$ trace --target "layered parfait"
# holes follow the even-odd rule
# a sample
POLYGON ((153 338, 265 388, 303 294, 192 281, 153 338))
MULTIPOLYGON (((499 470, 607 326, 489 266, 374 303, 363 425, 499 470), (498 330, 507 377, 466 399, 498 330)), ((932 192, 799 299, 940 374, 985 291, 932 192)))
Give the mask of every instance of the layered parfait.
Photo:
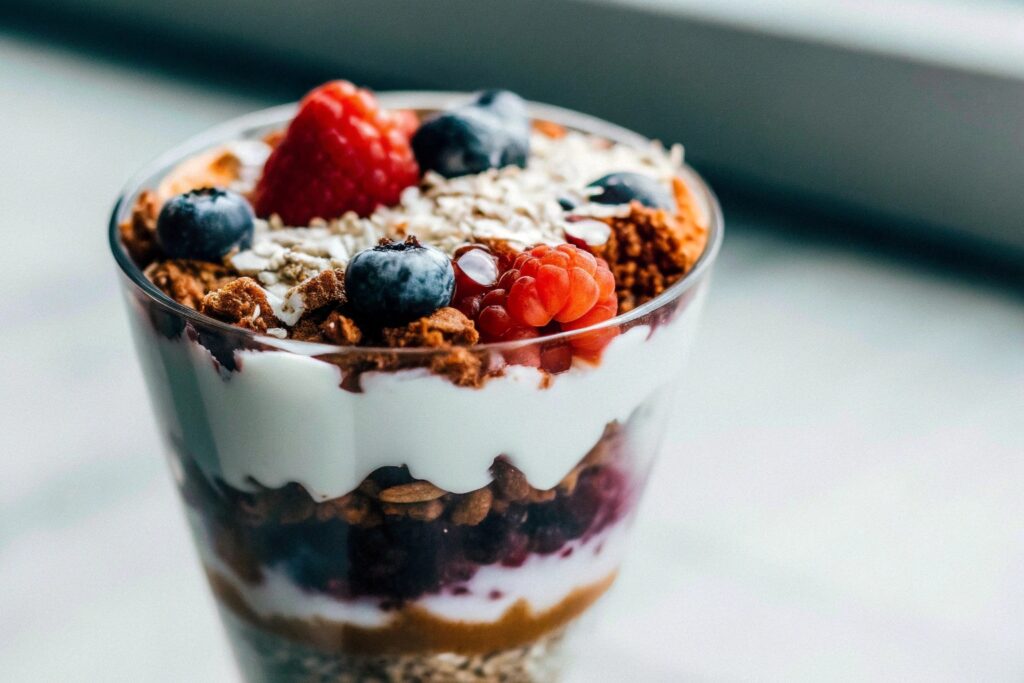
POLYGON ((571 628, 612 584, 622 558, 624 536, 661 435, 702 295, 702 276, 682 281, 706 256, 714 200, 682 164, 681 148, 621 139, 535 115, 517 95, 496 89, 461 98, 435 110, 382 107, 370 92, 338 80, 310 91, 290 119, 258 126, 188 156, 130 195, 117 219, 139 351, 205 568, 247 677, 252 680, 353 681, 553 681, 571 628))

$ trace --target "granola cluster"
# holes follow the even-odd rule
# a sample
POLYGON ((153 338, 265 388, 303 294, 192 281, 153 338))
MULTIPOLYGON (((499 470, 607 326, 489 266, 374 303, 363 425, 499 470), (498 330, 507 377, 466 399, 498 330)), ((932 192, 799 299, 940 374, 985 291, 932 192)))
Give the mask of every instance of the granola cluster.
POLYGON ((200 312, 214 319, 229 323, 235 326, 265 334, 269 329, 280 327, 280 322, 275 316, 263 289, 251 278, 243 277, 231 281, 219 289, 207 293, 203 298, 199 308, 200 312))
POLYGON ((237 277, 224 265, 195 260, 176 259, 152 262, 144 272, 145 276, 166 295, 175 301, 196 310, 200 310, 204 299, 209 293, 231 284, 237 277))
POLYGON ((159 248, 156 243, 156 225, 161 204, 155 192, 148 190, 143 190, 136 199, 130 217, 119 225, 119 230, 121 241, 127 252, 134 262, 141 267, 150 264, 159 257, 159 248))
POLYGON ((703 252, 707 241, 707 229, 699 216, 693 199, 684 183, 678 178, 672 183, 678 209, 674 213, 661 209, 646 208, 635 201, 630 205, 628 215, 605 218, 611 229, 608 239, 604 244, 593 247, 593 252, 607 261, 616 281, 620 312, 625 313, 658 296, 690 270, 703 252))

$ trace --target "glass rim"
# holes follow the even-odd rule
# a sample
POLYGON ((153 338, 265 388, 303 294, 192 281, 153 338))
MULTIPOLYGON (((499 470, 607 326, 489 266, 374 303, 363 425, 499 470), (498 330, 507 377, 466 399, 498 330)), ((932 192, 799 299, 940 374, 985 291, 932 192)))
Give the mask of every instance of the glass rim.
MULTIPOLYGON (((185 140, 157 157, 132 176, 119 194, 112 211, 108 229, 109 246, 123 276, 152 303, 187 321, 245 337, 258 344, 307 355, 365 353, 383 353, 401 355, 435 354, 447 350, 430 347, 381 347, 331 344, 280 338, 237 327, 207 316, 172 299, 156 287, 130 257, 121 242, 119 225, 127 216, 139 192, 164 175, 184 159, 215 146, 279 124, 286 124, 293 116, 298 103, 289 103, 260 110, 227 120, 185 140)), ((684 161, 679 171, 689 190, 694 193, 707 218, 708 238, 704 250, 690 271, 656 297, 627 312, 592 326, 529 339, 475 344, 471 348, 476 351, 509 351, 533 345, 564 341, 629 323, 645 316, 676 300, 697 283, 715 260, 720 249, 724 232, 724 219, 717 197, 702 177, 684 161)), ((637 147, 651 144, 651 139, 601 119, 565 108, 527 101, 530 118, 550 121, 570 129, 608 139, 615 143, 637 147)), ((384 91, 375 94, 382 107, 409 109, 428 114, 472 97, 471 93, 435 91, 384 91)))

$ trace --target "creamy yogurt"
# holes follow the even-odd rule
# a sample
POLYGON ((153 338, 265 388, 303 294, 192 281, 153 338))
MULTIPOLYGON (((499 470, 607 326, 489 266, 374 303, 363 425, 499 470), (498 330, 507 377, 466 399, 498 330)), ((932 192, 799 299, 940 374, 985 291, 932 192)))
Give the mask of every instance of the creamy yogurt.
POLYGON ((341 371, 337 367, 308 356, 284 351, 236 351, 240 371, 220 370, 207 349, 185 335, 167 340, 139 318, 136 333, 147 336, 139 345, 150 386, 170 442, 199 463, 204 470, 240 490, 252 490, 256 484, 274 488, 297 481, 317 500, 333 499, 355 489, 368 474, 382 466, 407 464, 411 474, 452 493, 465 493, 485 486, 491 481, 490 466, 498 455, 506 455, 536 489, 550 489, 559 483, 598 441, 608 423, 625 421, 648 401, 678 381, 703 301, 703 288, 673 320, 655 327, 637 326, 616 337, 604 351, 599 366, 579 363, 566 372, 547 378, 534 367, 511 366, 479 388, 460 387, 424 369, 366 373, 361 378, 361 394, 340 389, 341 371))

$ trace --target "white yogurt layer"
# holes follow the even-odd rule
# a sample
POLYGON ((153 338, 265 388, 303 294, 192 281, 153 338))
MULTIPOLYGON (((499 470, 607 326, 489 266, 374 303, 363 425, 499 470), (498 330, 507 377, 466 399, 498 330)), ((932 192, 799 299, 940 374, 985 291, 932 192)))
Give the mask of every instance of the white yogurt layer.
POLYGON ((483 487, 492 480, 488 469, 497 456, 506 455, 538 490, 555 487, 600 439, 607 423, 626 420, 645 404, 666 400, 660 390, 678 382, 703 299, 703 288, 675 319, 652 330, 646 326, 635 327, 615 338, 603 353, 599 366, 579 364, 543 385, 544 375, 533 367, 511 366, 478 389, 461 387, 421 369, 363 374, 361 394, 340 389, 341 371, 335 366, 301 354, 282 351, 243 351, 236 354, 241 370, 229 373, 218 369, 208 350, 184 336, 169 341, 137 317, 141 355, 157 409, 172 444, 233 487, 250 491, 254 481, 271 488, 297 481, 318 501, 350 493, 370 473, 381 466, 407 465, 412 475, 450 492, 463 493, 483 487))
MULTIPOLYGON (((548 555, 531 555, 522 566, 513 568, 496 565, 482 566, 470 581, 461 585, 468 591, 457 595, 450 591, 420 598, 409 605, 421 607, 436 617, 447 620, 486 623, 498 622, 513 604, 520 600, 524 600, 535 614, 554 608, 575 590, 598 583, 618 570, 627 547, 629 519, 619 522, 603 533, 584 542, 576 541, 566 544, 562 551, 548 555), (571 548, 570 555, 561 554, 571 548)), ((190 512, 190 520, 197 537, 204 565, 226 579, 245 599, 249 607, 260 616, 305 619, 319 618, 366 628, 385 627, 393 618, 396 612, 380 608, 381 598, 338 599, 300 589, 283 571, 262 567, 263 579, 258 585, 244 581, 217 557, 207 540, 200 521, 190 512)))

